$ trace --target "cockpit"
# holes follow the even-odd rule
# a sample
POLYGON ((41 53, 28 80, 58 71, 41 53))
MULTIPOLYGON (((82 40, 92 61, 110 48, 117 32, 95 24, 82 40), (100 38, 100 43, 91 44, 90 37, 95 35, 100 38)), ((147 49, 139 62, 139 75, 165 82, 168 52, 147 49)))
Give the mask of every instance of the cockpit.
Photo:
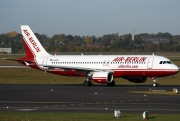
POLYGON ((160 61, 159 65, 160 64, 172 64, 172 62, 170 61, 160 61))

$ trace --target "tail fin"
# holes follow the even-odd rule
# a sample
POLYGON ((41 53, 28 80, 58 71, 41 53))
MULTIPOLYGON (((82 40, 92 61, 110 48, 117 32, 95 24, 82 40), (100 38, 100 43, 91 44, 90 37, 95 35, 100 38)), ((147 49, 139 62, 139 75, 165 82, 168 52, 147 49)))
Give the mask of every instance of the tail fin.
POLYGON ((29 57, 44 56, 45 56, 49 55, 43 47, 37 38, 32 31, 28 25, 21 25, 21 29, 24 41, 24 45, 26 53, 26 56, 29 57))

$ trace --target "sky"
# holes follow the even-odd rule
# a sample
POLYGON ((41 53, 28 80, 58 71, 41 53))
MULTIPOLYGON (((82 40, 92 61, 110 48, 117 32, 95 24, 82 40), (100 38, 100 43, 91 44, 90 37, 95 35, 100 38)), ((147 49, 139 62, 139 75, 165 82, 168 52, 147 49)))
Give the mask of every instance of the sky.
POLYGON ((119 33, 119 35, 128 34, 134 30, 135 34, 146 33, 168 32, 174 35, 180 35, 180 0, 0 0, 0 34, 4 34, 12 31, 16 31, 21 34, 20 25, 29 25, 34 32, 41 34, 46 34, 49 38, 56 34, 60 34, 86 36, 94 36, 98 37, 107 34, 119 33))

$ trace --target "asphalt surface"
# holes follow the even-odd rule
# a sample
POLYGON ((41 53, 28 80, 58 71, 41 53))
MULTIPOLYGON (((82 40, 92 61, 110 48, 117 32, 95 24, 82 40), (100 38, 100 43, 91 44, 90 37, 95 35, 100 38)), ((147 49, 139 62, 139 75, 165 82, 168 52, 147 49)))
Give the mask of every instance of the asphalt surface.
POLYGON ((123 113, 141 113, 145 111, 149 111, 150 113, 169 114, 173 113, 180 114, 180 93, 178 96, 160 95, 133 94, 126 91, 148 91, 149 89, 153 90, 163 90, 172 91, 173 87, 171 86, 156 87, 146 86, 119 86, 111 87, 94 85, 91 87, 85 87, 82 85, 0 85, 0 112, 15 111, 20 111, 43 112, 114 112, 114 110, 119 110, 123 113))

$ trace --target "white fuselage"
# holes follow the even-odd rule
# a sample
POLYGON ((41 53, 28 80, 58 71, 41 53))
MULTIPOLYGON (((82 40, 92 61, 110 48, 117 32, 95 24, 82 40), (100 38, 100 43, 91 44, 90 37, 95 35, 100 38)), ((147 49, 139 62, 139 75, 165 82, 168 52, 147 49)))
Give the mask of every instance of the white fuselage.
POLYGON ((55 55, 53 56, 41 57, 37 57, 36 59, 37 63, 41 65, 40 67, 41 69, 45 68, 43 66, 53 67, 58 69, 64 68, 74 70, 94 70, 92 71, 101 70, 108 70, 113 71, 114 75, 114 77, 129 76, 158 76, 171 75, 175 72, 179 70, 177 66, 171 63, 166 63, 171 61, 170 60, 166 58, 161 56, 145 55, 100 55, 96 56, 92 55, 75 55, 59 56, 55 55), (161 64, 160 63, 161 61, 166 62, 161 64), (138 75, 137 73, 138 71, 139 73, 138 75), (161 73, 156 73, 159 72, 161 73))

